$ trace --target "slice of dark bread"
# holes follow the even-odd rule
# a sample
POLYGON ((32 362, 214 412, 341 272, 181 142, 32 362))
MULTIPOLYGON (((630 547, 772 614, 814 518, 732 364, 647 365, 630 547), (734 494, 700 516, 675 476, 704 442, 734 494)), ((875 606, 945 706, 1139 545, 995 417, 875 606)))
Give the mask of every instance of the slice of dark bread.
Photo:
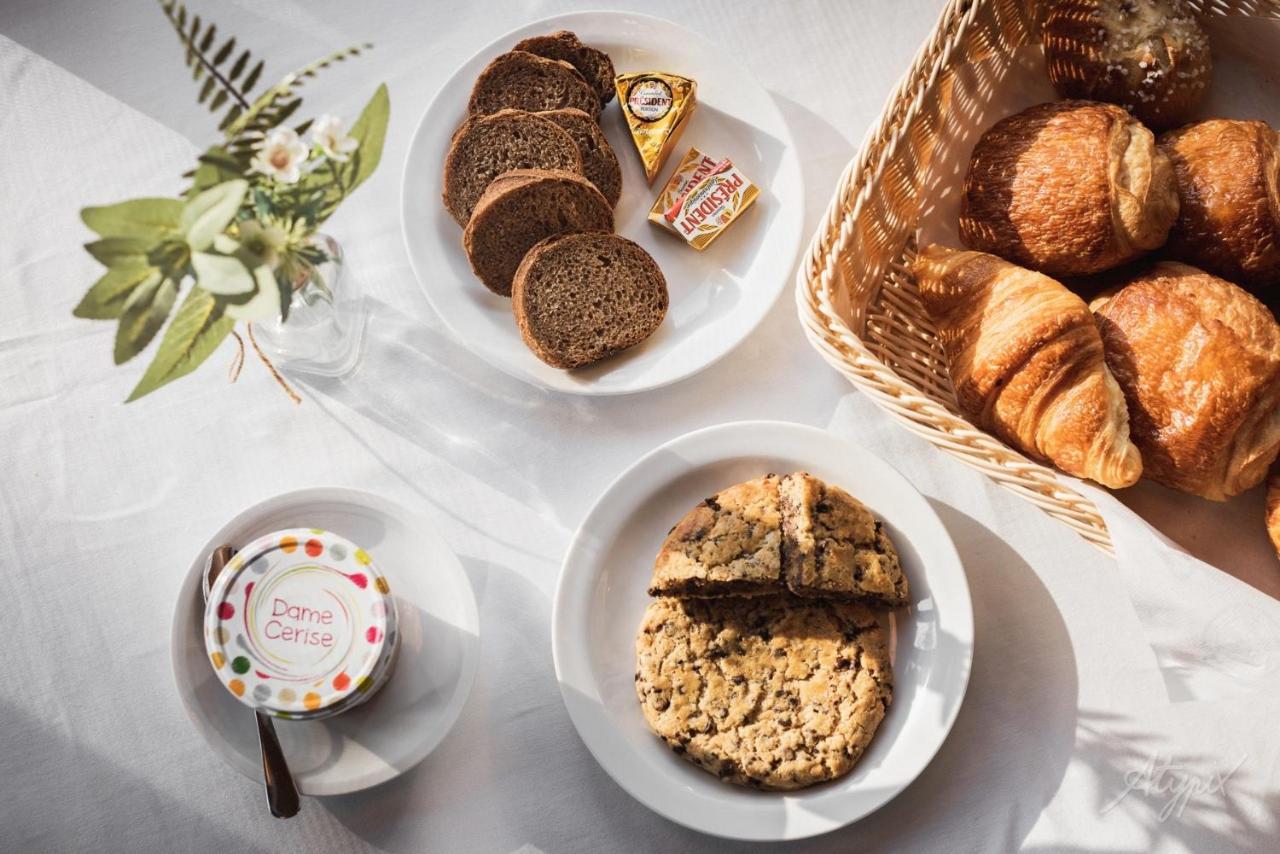
MULTIPOLYGON (((543 168, 585 173, 581 142, 577 139, 578 133, 571 132, 550 114, 539 115, 518 110, 503 110, 493 114, 469 117, 455 132, 445 161, 443 183, 445 205, 459 225, 465 227, 477 202, 490 182, 500 174, 516 169, 543 168)), ((594 128, 595 123, 581 111, 573 111, 594 128)))
POLYGON ((573 32, 562 30, 547 35, 528 38, 517 43, 513 49, 527 52, 547 58, 567 62, 574 66, 593 87, 602 104, 608 103, 614 96, 615 68, 608 54, 583 44, 573 32))
POLYGON ((503 296, 511 295, 512 280, 524 256, 536 243, 550 236, 579 231, 612 231, 614 225, 612 208, 602 194, 584 176, 559 170, 515 170, 499 176, 490 183, 477 204, 464 232, 463 243, 475 274, 491 290, 503 296))
POLYGON ((497 57, 482 72, 473 87, 468 109, 470 115, 491 114, 510 107, 532 112, 570 107, 580 109, 594 117, 598 115, 601 105, 594 89, 571 64, 520 51, 512 51, 497 57))
POLYGON ((524 256, 513 281, 512 308, 523 339, 537 357, 553 367, 568 369, 590 364, 642 342, 656 331, 666 314, 669 299, 665 279, 654 259, 639 245, 618 235, 588 232, 556 236, 539 242, 524 256))
POLYGON ((555 123, 569 134, 577 145, 582 161, 581 171, 602 193, 612 206, 616 206, 622 191, 622 173, 616 156, 610 144, 598 124, 587 114, 580 110, 567 108, 535 114, 544 117, 555 123))

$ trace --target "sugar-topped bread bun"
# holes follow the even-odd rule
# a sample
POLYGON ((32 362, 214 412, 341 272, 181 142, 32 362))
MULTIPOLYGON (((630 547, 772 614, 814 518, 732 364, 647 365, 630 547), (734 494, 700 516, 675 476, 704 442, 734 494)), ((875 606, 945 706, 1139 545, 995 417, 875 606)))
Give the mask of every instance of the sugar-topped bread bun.
POLYGON ((1048 0, 1043 25, 1043 42, 1050 79, 1062 97, 1098 100, 1122 105, 1144 123, 1158 130, 1186 122, 1205 94, 1213 71, 1208 38, 1192 10, 1183 0, 1048 0))
POLYGON ((1178 212, 1177 189, 1168 157, 1158 149, 1152 133, 1117 105, 1087 101, 1065 101, 1041 104, 999 121, 982 136, 972 153, 964 185, 959 226, 961 239, 968 248, 996 254, 1012 262, 1054 276, 1088 275, 1117 267, 1163 245, 1178 212))

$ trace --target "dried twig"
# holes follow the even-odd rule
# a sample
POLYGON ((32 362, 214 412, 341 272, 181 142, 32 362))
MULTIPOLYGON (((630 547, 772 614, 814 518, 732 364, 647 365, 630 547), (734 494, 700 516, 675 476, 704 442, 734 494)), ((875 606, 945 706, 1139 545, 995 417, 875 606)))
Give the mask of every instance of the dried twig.
POLYGON ((267 368, 273 377, 295 404, 301 404, 302 400, 286 381, 260 347, 253 333, 253 326, 250 322, 247 326, 248 336, 253 347, 260 359, 267 368))

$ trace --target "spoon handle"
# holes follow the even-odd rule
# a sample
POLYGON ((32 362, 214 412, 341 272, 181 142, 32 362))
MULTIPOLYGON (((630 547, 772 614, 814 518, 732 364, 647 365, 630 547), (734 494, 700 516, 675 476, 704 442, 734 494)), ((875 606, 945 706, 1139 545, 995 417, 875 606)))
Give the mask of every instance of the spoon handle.
POLYGON ((280 744, 271 718, 262 711, 256 711, 255 716, 257 721, 260 750, 263 762, 263 775, 268 804, 271 814, 278 818, 289 818, 297 814, 300 808, 300 797, 280 744))

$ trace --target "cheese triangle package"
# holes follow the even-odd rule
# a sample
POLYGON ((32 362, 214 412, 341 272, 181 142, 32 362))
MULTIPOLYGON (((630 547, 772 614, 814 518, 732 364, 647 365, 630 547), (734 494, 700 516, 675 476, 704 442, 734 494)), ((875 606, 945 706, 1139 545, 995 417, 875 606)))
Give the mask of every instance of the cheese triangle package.
POLYGON ((643 164, 648 182, 653 183, 692 115, 696 105, 696 81, 676 75, 662 72, 635 72, 617 76, 615 83, 619 101, 629 129, 643 164))

